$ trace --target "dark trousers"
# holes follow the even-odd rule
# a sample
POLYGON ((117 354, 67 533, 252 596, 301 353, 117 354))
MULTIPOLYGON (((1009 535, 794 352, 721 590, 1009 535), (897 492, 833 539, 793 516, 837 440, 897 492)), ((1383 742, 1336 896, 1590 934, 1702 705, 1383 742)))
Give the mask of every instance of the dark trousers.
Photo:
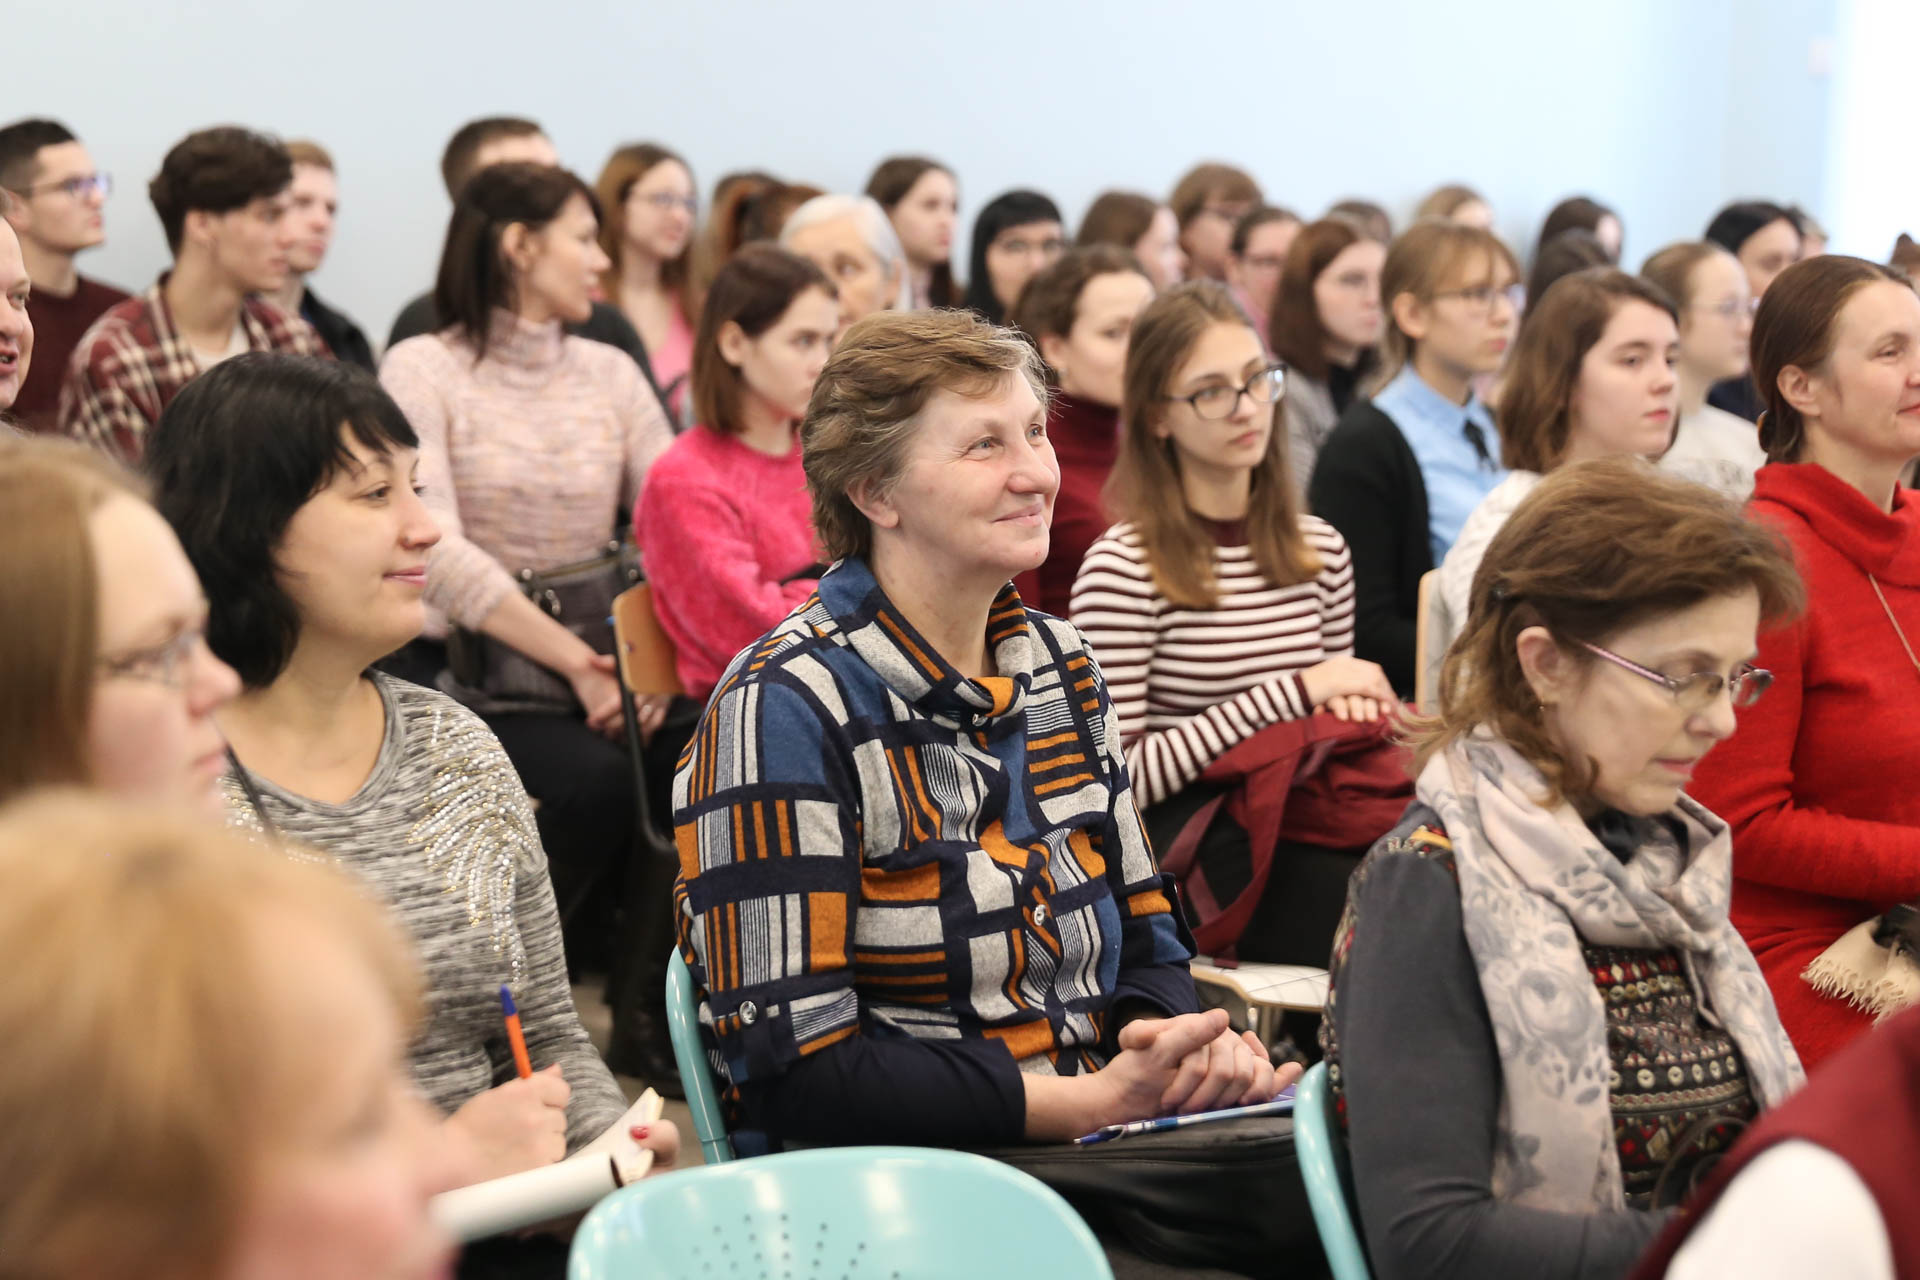
POLYGON ((613 934, 623 886, 636 849, 636 783, 624 744, 592 731, 578 714, 508 713, 483 717, 500 741, 530 795, 539 802, 535 817, 548 860, 570 963, 576 969, 604 971, 617 950, 613 934))

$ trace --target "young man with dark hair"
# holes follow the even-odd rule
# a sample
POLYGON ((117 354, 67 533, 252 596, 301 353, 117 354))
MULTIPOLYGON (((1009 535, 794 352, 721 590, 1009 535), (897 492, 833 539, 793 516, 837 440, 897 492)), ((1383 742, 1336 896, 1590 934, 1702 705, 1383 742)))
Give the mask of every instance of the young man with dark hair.
POLYGON ((12 227, 31 287, 33 316, 39 360, 23 371, 12 411, 28 430, 53 431, 62 376, 70 355, 84 333, 103 312, 128 296, 123 290, 79 275, 74 261, 80 252, 104 243, 103 207, 110 190, 109 176, 97 171, 84 145, 61 123, 36 117, 0 127, 0 186, 9 194, 4 219, 12 227))
POLYGON ((331 245, 338 204, 338 188, 331 154, 316 143, 302 140, 286 143, 293 167, 288 223, 291 239, 289 251, 290 268, 285 284, 269 299, 286 311, 299 316, 313 326, 337 358, 376 372, 374 355, 364 333, 351 318, 321 301, 308 284, 307 277, 321 266, 331 245))
MULTIPOLYGON (((560 160, 554 145, 537 123, 520 117, 490 117, 470 121, 454 133, 443 153, 440 169, 449 198, 455 201, 473 173, 496 164, 516 162, 557 166, 560 160)), ((657 396, 658 392, 647 353, 636 329, 619 308, 604 302, 594 302, 590 318, 580 326, 569 326, 566 332, 621 349, 634 359, 657 396)), ((410 302, 395 319, 388 338, 388 348, 406 339, 439 330, 441 323, 430 290, 410 302)))
POLYGON ((290 234, 286 217, 293 166, 285 148, 275 139, 239 127, 218 127, 191 134, 168 153, 148 190, 174 256, 174 265, 150 289, 111 308, 85 333, 66 370, 58 413, 59 429, 136 465, 144 455, 145 435, 175 394, 201 372, 242 351, 270 350, 309 355, 331 354, 311 325, 258 296, 281 289, 289 269, 290 234))

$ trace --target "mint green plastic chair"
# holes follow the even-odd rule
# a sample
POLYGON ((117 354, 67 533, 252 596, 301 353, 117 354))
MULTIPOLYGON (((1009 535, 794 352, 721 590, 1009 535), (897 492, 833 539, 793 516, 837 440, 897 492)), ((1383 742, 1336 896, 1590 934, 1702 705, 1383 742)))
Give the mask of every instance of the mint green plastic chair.
POLYGON ((694 1127, 706 1164, 717 1165, 734 1161, 735 1155, 720 1103, 718 1083, 703 1047, 698 1016, 698 1003, 686 963, 676 947, 670 959, 666 983, 666 1010, 672 1049, 691 1113, 694 1127))
POLYGON ((588 1214, 574 1235, 567 1280, 931 1280, 1045 1276, 1052 1280, 1113 1280, 1104 1253, 1089 1229, 1057 1193, 1030 1176, 984 1157, 931 1148, 855 1147, 801 1151, 670 1173, 629 1186, 605 1198, 588 1214))
POLYGON ((1311 1067, 1297 1084, 1293 1134, 1296 1154, 1315 1224, 1334 1280, 1372 1280, 1358 1231, 1347 1190, 1350 1181, 1348 1156, 1334 1109, 1334 1099, 1324 1061, 1311 1067))

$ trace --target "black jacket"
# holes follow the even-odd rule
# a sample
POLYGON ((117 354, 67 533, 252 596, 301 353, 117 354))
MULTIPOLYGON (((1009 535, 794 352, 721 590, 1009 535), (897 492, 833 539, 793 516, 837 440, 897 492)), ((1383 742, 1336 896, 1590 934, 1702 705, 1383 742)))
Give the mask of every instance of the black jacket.
POLYGON ((1339 530, 1350 548, 1355 586, 1355 656, 1380 664, 1395 689, 1409 699, 1415 690, 1419 581, 1433 567, 1426 487, 1411 447, 1393 420, 1369 401, 1357 401, 1351 405, 1322 446, 1307 494, 1312 510, 1339 530))
POLYGON ((347 316, 322 302, 308 287, 303 293, 300 305, 300 316, 314 327, 337 359, 356 364, 370 371, 375 371, 376 366, 370 344, 361 329, 347 316))

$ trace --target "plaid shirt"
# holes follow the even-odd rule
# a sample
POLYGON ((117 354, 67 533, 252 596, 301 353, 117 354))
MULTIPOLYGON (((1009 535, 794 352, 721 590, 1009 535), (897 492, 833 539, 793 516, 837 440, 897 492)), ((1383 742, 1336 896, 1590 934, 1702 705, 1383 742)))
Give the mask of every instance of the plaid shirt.
POLYGON ((1140 1000, 1168 1015, 1195 1009, 1187 939, 1134 807, 1109 699, 1084 640, 1069 623, 1026 611, 1011 585, 994 601, 987 636, 999 677, 968 680, 945 663, 893 608, 862 561, 849 558, 821 579, 816 594, 727 669, 681 762, 674 783, 681 946, 703 998, 700 1016, 731 1082, 769 1079, 807 1055, 851 1036, 998 1039, 1023 1071, 1069 1075, 1102 1066, 1107 1012, 1119 999, 1140 1000))
MULTIPOLYGON (((148 290, 111 307, 88 330, 75 349, 60 393, 58 430, 137 466, 143 457, 146 434, 175 395, 208 367, 175 327, 162 293, 168 276, 164 275, 148 290)), ((309 323, 254 295, 244 298, 240 318, 249 350, 323 356, 332 354, 309 323)))

